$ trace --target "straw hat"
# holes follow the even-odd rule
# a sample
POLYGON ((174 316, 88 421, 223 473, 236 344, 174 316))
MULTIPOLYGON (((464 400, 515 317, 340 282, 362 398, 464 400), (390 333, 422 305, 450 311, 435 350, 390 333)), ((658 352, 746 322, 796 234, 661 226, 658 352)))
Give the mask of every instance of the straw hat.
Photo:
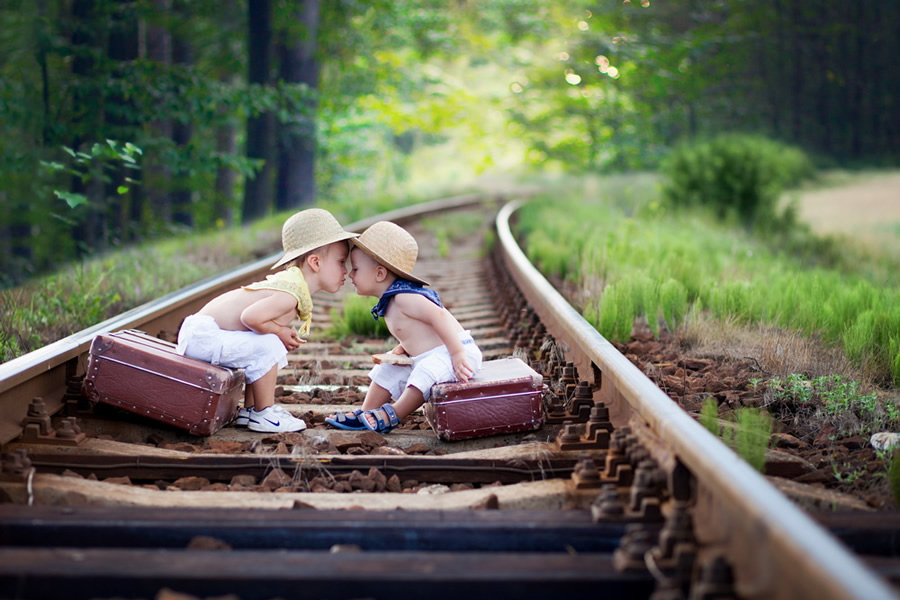
POLYGON ((388 221, 381 221, 374 224, 367 229, 356 239, 351 240, 352 244, 358 247, 378 262, 403 278, 425 285, 429 283, 413 275, 412 271, 417 260, 418 246, 413 236, 400 226, 388 221))
POLYGON ((356 237, 359 234, 345 231, 333 215, 324 209, 312 208, 295 213, 284 223, 282 231, 282 239, 285 255, 270 269, 274 269, 315 249, 335 242, 356 237))

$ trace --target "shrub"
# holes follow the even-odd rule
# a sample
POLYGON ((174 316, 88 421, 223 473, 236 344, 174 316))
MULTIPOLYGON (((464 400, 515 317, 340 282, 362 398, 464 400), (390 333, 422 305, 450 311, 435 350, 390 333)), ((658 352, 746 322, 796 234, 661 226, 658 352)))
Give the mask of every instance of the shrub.
POLYGON ((748 227, 758 223, 776 224, 780 218, 777 213, 777 203, 784 188, 798 183, 813 174, 812 162, 800 151, 768 139, 749 135, 729 134, 702 141, 695 141, 679 146, 662 163, 661 172, 668 179, 663 189, 664 196, 674 207, 703 206, 712 208, 719 218, 736 217, 748 227))

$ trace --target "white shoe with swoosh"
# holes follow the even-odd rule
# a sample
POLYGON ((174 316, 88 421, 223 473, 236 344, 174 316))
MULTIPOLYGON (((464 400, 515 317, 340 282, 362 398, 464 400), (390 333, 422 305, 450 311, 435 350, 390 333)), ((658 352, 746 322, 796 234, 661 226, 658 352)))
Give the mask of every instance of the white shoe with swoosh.
POLYGON ((280 405, 274 405, 261 411, 251 410, 249 416, 248 429, 255 432, 275 433, 284 432, 296 432, 306 429, 306 425, 303 420, 295 417, 280 405))

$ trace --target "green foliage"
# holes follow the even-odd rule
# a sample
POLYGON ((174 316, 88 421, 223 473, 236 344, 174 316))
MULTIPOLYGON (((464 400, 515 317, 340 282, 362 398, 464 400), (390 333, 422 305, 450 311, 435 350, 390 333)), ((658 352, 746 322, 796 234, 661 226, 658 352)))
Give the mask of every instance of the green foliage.
POLYGON ((0 346, 7 360, 13 358, 26 349, 63 337, 69 333, 83 329, 102 321, 110 310, 119 306, 122 299, 118 292, 110 291, 105 273, 97 273, 82 266, 66 276, 51 276, 28 297, 19 290, 0 290, 0 304, 3 308, 3 319, 0 328, 0 339, 4 340, 0 346), (41 332, 50 332, 51 340, 42 340, 41 332))
POLYGON ((712 208, 719 218, 735 217, 748 226, 760 223, 770 225, 785 217, 777 215, 777 202, 785 187, 796 185, 813 174, 812 164, 801 151, 757 136, 737 135, 723 135, 707 141, 696 141, 680 145, 668 156, 661 166, 661 172, 668 180, 664 187, 664 197, 677 207, 706 206, 712 208))
POLYGON ((352 294, 343 299, 340 311, 333 308, 330 313, 332 324, 330 334, 339 339, 353 335, 372 337, 388 337, 390 334, 383 319, 375 320, 370 311, 372 307, 372 299, 352 294))
POLYGON ((608 285, 597 303, 586 311, 585 318, 596 328, 599 333, 611 341, 627 342, 630 338, 636 311, 631 280, 624 280, 617 283, 608 285))
POLYGON ((689 307, 688 296, 687 290, 683 284, 676 280, 669 278, 660 287, 660 303, 663 316, 666 326, 670 331, 674 332, 682 321, 686 314, 689 307))
MULTIPOLYGON (((66 146, 62 148, 71 158, 72 166, 67 167, 57 162, 41 162, 42 166, 52 173, 64 173, 75 176, 84 184, 97 180, 104 183, 110 183, 111 179, 107 172, 110 165, 116 166, 120 165, 127 169, 139 170, 138 158, 142 155, 142 150, 129 142, 122 144, 114 140, 106 139, 105 144, 97 143, 92 144, 89 152, 76 151, 66 146)), ((88 198, 84 194, 72 193, 68 191, 56 189, 53 193, 68 204, 73 209, 88 202, 88 198)), ((120 195, 127 194, 133 184, 138 183, 133 179, 127 176, 121 184, 117 186, 116 193, 120 195)))
MULTIPOLYGON (((584 290, 582 315, 612 341, 627 341, 634 317, 645 316, 654 334, 659 333, 658 316, 671 332, 693 311, 706 313, 718 319, 744 325, 774 326, 821 338, 825 343, 843 348, 856 365, 884 383, 900 380, 900 290, 892 275, 900 266, 897 261, 876 266, 865 256, 845 247, 837 267, 808 262, 815 259, 802 248, 798 256, 785 251, 780 237, 734 229, 704 213, 666 210, 659 203, 659 191, 648 181, 634 178, 627 184, 615 177, 589 183, 588 189, 554 190, 519 210, 517 229, 525 244, 527 256, 550 277, 563 277, 576 283, 576 289, 584 290)), ((798 230, 794 235, 812 237, 798 230)))

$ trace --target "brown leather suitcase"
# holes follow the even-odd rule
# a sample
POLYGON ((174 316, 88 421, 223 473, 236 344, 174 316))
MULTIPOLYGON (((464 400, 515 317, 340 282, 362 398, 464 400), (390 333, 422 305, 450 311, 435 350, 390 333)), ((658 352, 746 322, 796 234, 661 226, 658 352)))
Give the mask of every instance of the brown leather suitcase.
POLYGON ((425 405, 425 415, 432 428, 441 440, 452 441, 505 433, 534 430, 539 429, 543 424, 543 378, 520 359, 511 357, 484 362, 478 373, 467 383, 454 382, 437 384, 432 387, 432 396, 425 405))
POLYGON ((212 435, 236 416, 243 394, 244 370, 216 366, 177 354, 175 345, 136 330, 125 330, 114 333, 97 335, 92 341, 86 375, 82 384, 82 390, 89 400, 114 406, 182 429, 199 436, 212 435))

